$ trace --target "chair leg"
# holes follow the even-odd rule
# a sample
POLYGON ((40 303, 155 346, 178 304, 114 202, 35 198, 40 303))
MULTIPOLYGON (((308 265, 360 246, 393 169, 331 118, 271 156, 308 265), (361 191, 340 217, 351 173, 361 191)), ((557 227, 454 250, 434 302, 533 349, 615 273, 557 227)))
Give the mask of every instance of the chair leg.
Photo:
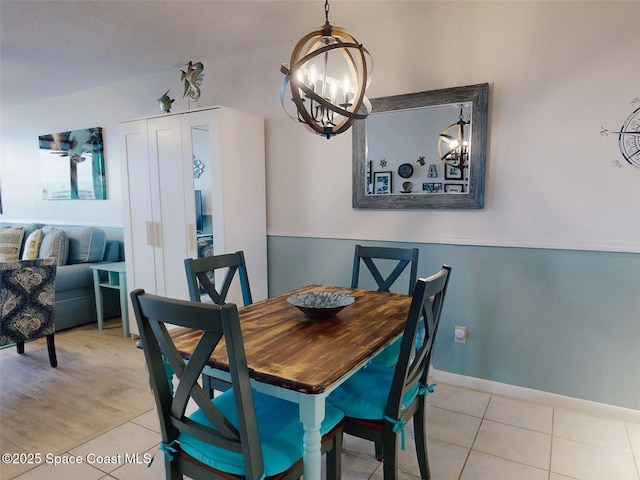
POLYGON ((375 456, 376 458, 379 462, 383 460, 383 450, 382 443, 377 441, 375 443, 375 456))
POLYGON ((57 367, 57 358, 55 349, 54 334, 50 334, 46 336, 47 339, 47 343, 49 359, 51 367, 57 367))
POLYGON ((16 345, 17 349, 17 353, 20 354, 24 354, 24 341, 20 341, 19 343, 18 341, 16 345))
POLYGON ((342 451, 343 435, 341 431, 340 433, 336 434, 332 442, 332 449, 326 453, 326 472, 327 480, 341 480, 341 467, 342 451))
POLYGON ((414 416, 414 426, 417 457, 422 480, 431 480, 430 472, 428 460, 426 430, 426 418, 425 414, 426 406, 426 402, 419 407, 414 416))
POLYGON ((205 374, 202 374, 202 385, 204 392, 208 394, 211 399, 215 398, 214 397, 214 391, 212 383, 212 380, 210 376, 205 374))
POLYGON ((397 465, 398 457, 398 434, 393 431, 393 426, 385 425, 383 433, 383 440, 382 444, 383 456, 383 480, 397 480, 398 476, 398 463, 397 465))

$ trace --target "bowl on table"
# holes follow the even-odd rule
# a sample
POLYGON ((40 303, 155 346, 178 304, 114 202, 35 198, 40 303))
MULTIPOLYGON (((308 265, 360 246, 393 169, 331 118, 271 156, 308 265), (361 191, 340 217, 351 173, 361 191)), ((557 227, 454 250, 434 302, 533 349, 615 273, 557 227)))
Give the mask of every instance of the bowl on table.
POLYGON ((300 309, 306 316, 314 318, 322 318, 333 317, 344 308, 355 301, 354 297, 346 294, 328 291, 310 291, 291 295, 287 299, 288 303, 300 309))

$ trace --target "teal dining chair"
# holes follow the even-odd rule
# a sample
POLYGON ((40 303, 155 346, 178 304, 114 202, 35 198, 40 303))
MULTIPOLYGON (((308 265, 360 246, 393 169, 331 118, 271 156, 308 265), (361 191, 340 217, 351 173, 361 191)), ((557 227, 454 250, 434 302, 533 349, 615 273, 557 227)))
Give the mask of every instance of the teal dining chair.
POLYGON ((238 251, 234 253, 200 257, 195 259, 189 258, 184 260, 189 289, 190 299, 200 303, 202 294, 207 294, 214 304, 224 304, 236 272, 238 273, 244 306, 252 303, 252 298, 246 265, 243 251, 238 251), (227 269, 221 284, 217 289, 215 282, 215 270, 227 269))
MULTIPOLYGON (((299 419, 299 409, 297 404, 266 395, 252 390, 236 304, 214 305, 178 300, 148 294, 139 289, 131 293, 132 304, 139 331, 160 424, 161 439, 160 450, 164 453, 165 475, 166 480, 182 479, 184 475, 195 480, 206 479, 298 479, 303 473, 303 427, 299 419), (223 339, 227 348, 232 388, 213 399, 198 385, 198 380, 218 343, 223 339), (168 324, 203 331, 188 363, 184 361, 171 337, 168 324), (173 375, 167 375, 166 362, 170 365, 173 375), (187 416, 193 404, 199 408, 187 416)), ((327 454, 327 479, 339 480, 341 467, 342 429, 342 412, 328 404, 321 428, 323 454, 327 454)))
MULTIPOLYGON (((238 251, 234 253, 200 257, 195 259, 189 258, 184 260, 191 301, 201 302, 203 294, 208 296, 211 301, 216 304, 224 304, 233 281, 237 272, 243 299, 244 306, 252 304, 252 298, 246 265, 243 251, 238 251), (220 288, 216 289, 215 278, 215 271, 226 270, 220 288)), ((215 391, 224 391, 230 388, 230 384, 223 380, 213 378, 203 373, 202 381, 203 387, 209 394, 212 399, 215 391)))
POLYGON ((451 267, 445 265, 439 272, 427 278, 417 280, 404 331, 398 361, 394 369, 378 364, 370 364, 355 374, 329 396, 327 402, 345 412, 344 432, 382 445, 381 456, 377 455, 378 460, 383 460, 383 475, 385 480, 397 479, 398 436, 404 449, 405 425, 413 418, 417 457, 422 479, 430 479, 427 450, 426 417, 426 394, 432 391, 434 386, 428 384, 428 372, 451 271, 451 267))
POLYGON ((371 246, 363 246, 355 244, 354 260, 352 272, 351 288, 359 288, 361 277, 365 277, 361 270, 361 264, 365 265, 370 275, 375 281, 377 285, 377 291, 389 292, 391 288, 405 269, 409 267, 410 271, 407 294, 411 295, 417 278, 418 256, 420 251, 416 248, 402 248, 371 246))
MULTIPOLYGON (((352 275, 351 288, 361 288, 361 281, 371 282, 372 277, 377 287, 377 291, 389 292, 405 269, 409 268, 409 274, 407 294, 412 295, 416 283, 419 251, 417 248, 400 248, 356 245, 355 248, 352 275), (366 268, 361 271, 362 263, 366 268)), ((376 356, 373 362, 393 367, 397 360, 400 349, 400 340, 397 340, 376 356)))

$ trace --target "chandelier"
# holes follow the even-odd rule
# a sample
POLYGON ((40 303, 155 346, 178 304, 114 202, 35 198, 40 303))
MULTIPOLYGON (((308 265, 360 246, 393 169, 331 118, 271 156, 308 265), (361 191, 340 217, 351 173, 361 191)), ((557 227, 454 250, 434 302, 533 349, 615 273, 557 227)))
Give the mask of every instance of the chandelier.
POLYGON ((470 129, 465 129, 466 126, 470 125, 471 121, 464 121, 463 110, 464 105, 460 105, 459 121, 448 126, 438 137, 438 153, 442 161, 448 165, 457 168, 462 168, 468 165, 469 160, 470 140, 470 129))
POLYGON ((329 3, 325 0, 325 23, 321 29, 308 34, 299 41, 292 52, 290 63, 281 65, 281 71, 285 76, 281 90, 280 98, 282 106, 289 117, 304 124, 308 129, 328 139, 349 129, 355 120, 366 118, 372 107, 364 94, 373 76, 373 62, 369 52, 342 28, 332 26, 328 21, 329 3), (289 84, 292 98, 296 111, 291 113, 285 105, 284 98, 289 84))

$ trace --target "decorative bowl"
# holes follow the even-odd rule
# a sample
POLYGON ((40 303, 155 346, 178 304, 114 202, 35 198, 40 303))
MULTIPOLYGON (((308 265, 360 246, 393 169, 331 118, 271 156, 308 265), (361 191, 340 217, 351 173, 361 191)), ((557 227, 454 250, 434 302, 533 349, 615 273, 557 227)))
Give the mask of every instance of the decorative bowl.
POLYGON ((316 318, 325 318, 334 316, 344 308, 355 301, 355 297, 345 294, 327 291, 310 291, 291 295, 287 299, 288 303, 300 309, 306 316, 316 318))

